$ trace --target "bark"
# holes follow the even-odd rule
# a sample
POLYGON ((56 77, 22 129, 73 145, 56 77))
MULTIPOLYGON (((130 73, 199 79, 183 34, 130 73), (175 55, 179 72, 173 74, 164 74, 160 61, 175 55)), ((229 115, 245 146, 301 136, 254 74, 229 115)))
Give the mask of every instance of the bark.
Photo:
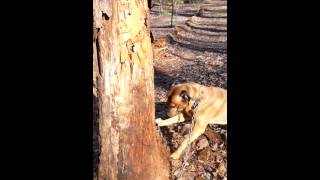
POLYGON ((97 67, 97 92, 99 108, 99 122, 100 150, 98 176, 98 180, 129 179, 162 180, 169 179, 169 154, 168 150, 162 141, 156 129, 154 121, 155 114, 154 99, 154 81, 153 58, 149 26, 148 4, 146 0, 94 0, 93 4, 94 8, 94 42, 93 46, 96 57, 93 58, 97 67))

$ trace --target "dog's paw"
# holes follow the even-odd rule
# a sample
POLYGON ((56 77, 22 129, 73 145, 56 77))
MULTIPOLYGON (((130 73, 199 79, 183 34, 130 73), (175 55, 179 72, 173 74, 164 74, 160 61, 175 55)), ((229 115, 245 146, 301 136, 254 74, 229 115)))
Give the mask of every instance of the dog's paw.
POLYGON ((156 124, 160 126, 162 121, 164 121, 160 118, 158 118, 155 120, 156 124))
POLYGON ((178 152, 174 152, 176 153, 173 153, 170 157, 175 160, 178 160, 180 158, 180 154, 178 152))

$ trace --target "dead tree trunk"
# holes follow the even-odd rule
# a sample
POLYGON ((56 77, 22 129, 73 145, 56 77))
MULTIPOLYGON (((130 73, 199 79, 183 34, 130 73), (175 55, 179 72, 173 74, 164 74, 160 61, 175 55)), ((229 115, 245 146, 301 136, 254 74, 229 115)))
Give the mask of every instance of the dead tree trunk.
POLYGON ((149 26, 149 18, 147 4, 147 0, 94 0, 93 4, 94 8, 94 42, 93 46, 95 54, 94 60, 98 66, 97 95, 98 93, 99 114, 100 154, 99 161, 98 180, 105 180, 125 179, 136 180, 165 180, 169 179, 169 169, 168 152, 166 146, 162 143, 159 135, 156 131, 154 120, 155 113, 154 102, 154 81, 153 58, 149 26))

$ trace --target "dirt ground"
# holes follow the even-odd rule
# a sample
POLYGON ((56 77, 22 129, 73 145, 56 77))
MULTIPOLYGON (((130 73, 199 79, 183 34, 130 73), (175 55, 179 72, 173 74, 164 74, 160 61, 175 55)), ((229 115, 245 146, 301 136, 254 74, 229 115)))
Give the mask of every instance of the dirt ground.
MULTIPOLYGON (((155 40, 154 45, 155 92, 156 96, 156 118, 166 119, 166 94, 170 86, 174 82, 195 82, 204 85, 221 87, 227 89, 227 18, 222 15, 226 13, 226 3, 215 4, 187 4, 179 6, 174 21, 175 28, 170 28, 171 22, 170 15, 159 15, 159 11, 158 7, 154 7, 151 11, 151 29, 155 40), (210 13, 212 9, 220 11, 218 16, 215 18, 216 11, 210 13)), ((181 179, 227 179, 227 131, 226 126, 211 125, 207 127, 205 134, 192 143, 188 161, 181 179)), ((183 139, 187 137, 191 122, 183 123, 160 128, 163 137, 172 152, 176 150, 183 139)), ((180 169, 182 160, 174 160, 171 162, 172 170, 172 177, 176 177, 180 169)))
MULTIPOLYGON (((207 0, 207 4, 188 4, 178 5, 174 20, 174 28, 170 28, 171 22, 170 15, 163 13, 159 14, 159 6, 155 6, 150 10, 151 20, 151 28, 155 41, 153 44, 154 50, 155 90, 155 100, 156 118, 166 119, 166 94, 170 86, 174 82, 195 82, 204 85, 221 87, 227 89, 227 28, 226 7, 227 5, 225 0, 207 0)), ((192 143, 187 163, 180 180, 227 180, 227 130, 226 126, 211 125, 206 128, 205 134, 192 143)), ((186 122, 166 127, 161 127, 159 132, 168 146, 172 153, 175 151, 183 140, 188 134, 191 123, 186 122)), ((93 169, 95 178, 97 172, 99 151, 98 136, 98 125, 96 121, 98 112, 97 102, 95 88, 95 80, 94 78, 93 120, 93 169)), ((171 163, 171 173, 172 177, 176 177, 180 167, 182 160, 173 160, 171 163)))

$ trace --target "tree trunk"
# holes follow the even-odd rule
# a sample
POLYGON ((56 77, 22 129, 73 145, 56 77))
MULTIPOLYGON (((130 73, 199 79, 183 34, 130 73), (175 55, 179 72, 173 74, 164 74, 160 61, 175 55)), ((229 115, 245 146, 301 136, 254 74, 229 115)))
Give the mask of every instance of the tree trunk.
POLYGON ((162 10, 163 12, 162 5, 162 0, 160 0, 160 5, 159 9, 160 11, 160 15, 162 15, 162 10))
POLYGON ((98 180, 128 179, 133 180, 160 180, 169 179, 169 156, 167 148, 163 143, 156 129, 154 121, 155 114, 154 101, 154 81, 153 58, 149 26, 149 18, 147 4, 147 0, 94 0, 93 4, 94 10, 94 60, 97 67, 97 92, 99 108, 99 121, 100 151, 98 173, 98 180))
POLYGON ((172 5, 171 18, 171 27, 173 27, 173 20, 174 12, 174 8, 175 4, 173 3, 176 1, 172 0, 172 5))

